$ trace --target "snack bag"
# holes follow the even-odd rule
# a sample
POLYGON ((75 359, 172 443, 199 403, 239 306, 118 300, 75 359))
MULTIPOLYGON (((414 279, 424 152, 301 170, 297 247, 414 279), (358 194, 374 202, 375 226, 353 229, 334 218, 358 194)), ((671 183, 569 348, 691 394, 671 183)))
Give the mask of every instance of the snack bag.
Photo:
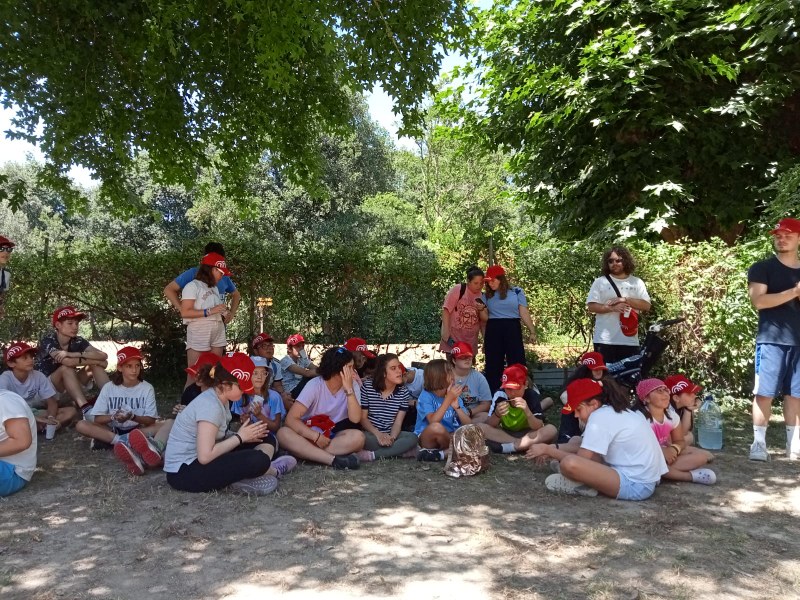
POLYGON ((483 432, 477 426, 470 424, 459 427, 454 433, 451 439, 449 455, 444 468, 445 474, 452 477, 472 476, 486 470, 489 465, 489 450, 486 446, 483 432))

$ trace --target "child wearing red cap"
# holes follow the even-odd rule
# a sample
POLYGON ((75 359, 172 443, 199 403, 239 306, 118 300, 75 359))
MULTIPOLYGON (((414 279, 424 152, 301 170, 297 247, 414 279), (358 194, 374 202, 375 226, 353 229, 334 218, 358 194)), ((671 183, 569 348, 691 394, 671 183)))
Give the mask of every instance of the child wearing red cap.
POLYGON ((36 369, 48 377, 57 391, 61 393, 66 392, 85 416, 90 413, 91 406, 87 400, 85 386, 90 386, 92 381, 100 390, 110 381, 106 370, 108 357, 106 353, 94 347, 86 340, 78 335, 79 324, 87 315, 70 306, 61 306, 54 311, 52 317, 53 330, 44 336, 39 342, 36 369))
MULTIPOLYGON (((599 352, 585 352, 579 360, 577 368, 567 381, 567 385, 578 379, 593 379, 597 381, 602 381, 606 378, 611 379, 602 356, 599 352)), ((569 444, 573 445, 575 451, 580 447, 581 435, 580 423, 572 410, 566 408, 562 409, 557 442, 565 445, 569 444)), ((560 396, 562 403, 567 405, 567 393, 565 389, 560 396)))
POLYGON ((664 381, 653 378, 640 381, 637 385, 636 391, 638 398, 637 408, 642 411, 649 420, 654 433, 660 445, 669 470, 663 477, 665 479, 711 485, 716 482, 716 474, 711 469, 701 468, 713 460, 713 455, 705 450, 689 446, 685 443, 679 417, 670 404, 670 391, 664 381))
MULTIPOLYGON (((223 276, 231 276, 224 257, 216 253, 209 253, 202 258, 194 280, 187 284, 181 292, 181 315, 187 328, 186 348, 187 352, 187 365, 193 365, 201 353, 209 351, 222 356, 227 342, 224 318, 230 314, 217 285, 223 276)), ((185 387, 187 387, 195 380, 188 372, 185 387)))
POLYGON ((161 463, 162 453, 173 421, 157 421, 158 416, 153 386, 142 379, 142 355, 136 347, 122 347, 117 354, 117 369, 112 375, 112 381, 102 389, 92 409, 93 421, 78 421, 75 429, 82 435, 91 439, 93 448, 98 449, 104 445, 113 446, 115 456, 121 460, 131 474, 142 475, 147 467, 158 467, 161 463))
POLYGON ((44 431, 48 424, 55 425, 59 428, 69 424, 77 418, 77 410, 72 406, 60 406, 56 390, 48 378, 40 372, 34 369, 34 356, 38 349, 21 342, 8 345, 4 354, 4 362, 10 368, 0 375, 0 389, 11 391, 22 397, 31 408, 36 418, 38 431, 44 431))
MULTIPOLYGON (((287 355, 280 360, 280 366, 283 373, 283 389, 295 401, 307 383, 317 375, 317 368, 308 357, 305 351, 305 339, 299 332, 289 336, 286 341, 287 355)), ((293 402, 287 402, 284 397, 284 402, 288 411, 291 407, 293 402)))
POLYGON ((626 393, 612 381, 600 382, 590 379, 577 379, 567 386, 567 405, 585 425, 580 447, 575 453, 559 445, 535 444, 526 453, 527 458, 538 461, 552 459, 559 461, 560 472, 546 477, 546 487, 552 491, 589 496, 595 496, 599 492, 609 497, 624 500, 645 500, 653 494, 662 477, 668 470, 661 448, 647 420, 641 412, 631 409, 626 393))
POLYGON ((538 394, 528 387, 528 371, 524 365, 512 365, 503 371, 501 389, 494 395, 487 422, 479 425, 484 433, 486 444, 493 453, 514 453, 524 451, 533 444, 540 443, 548 444, 556 440, 557 432, 554 426, 546 424, 538 394))
POLYGON ((677 413, 680 420, 680 426, 683 432, 685 442, 687 446, 694 446, 694 440, 693 435, 694 413, 698 406, 698 393, 703 389, 699 385, 695 384, 682 374, 668 376, 664 381, 670 391, 670 399, 672 407, 677 413))
POLYGON ((254 364, 246 354, 234 352, 221 356, 210 372, 214 385, 201 394, 179 413, 171 430, 164 460, 164 467, 169 485, 177 490, 195 493, 224 489, 250 495, 265 495, 274 492, 278 486, 278 480, 271 466, 276 444, 265 423, 244 422, 235 434, 229 431, 231 417, 230 404, 241 399, 244 393, 254 392, 252 381, 254 364))
POLYGON ((444 359, 436 359, 428 362, 424 370, 424 389, 417 403, 417 417, 414 433, 418 436, 421 449, 417 457, 419 461, 433 462, 445 460, 445 452, 449 447, 452 434, 461 426, 472 422, 461 397, 463 386, 456 384, 452 366, 444 359))
POLYGON ((461 398, 474 424, 484 422, 489 418, 489 412, 492 401, 492 395, 486 377, 474 368, 474 354, 472 346, 465 342, 457 342, 448 355, 448 360, 452 366, 456 385, 463 386, 461 398))

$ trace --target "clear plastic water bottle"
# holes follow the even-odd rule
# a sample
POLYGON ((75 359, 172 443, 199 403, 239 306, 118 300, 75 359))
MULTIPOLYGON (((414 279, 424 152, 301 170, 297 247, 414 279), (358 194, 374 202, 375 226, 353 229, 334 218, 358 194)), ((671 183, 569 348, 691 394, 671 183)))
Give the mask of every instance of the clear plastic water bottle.
POLYGON ((723 444, 723 419, 721 410, 710 393, 705 398, 698 411, 697 418, 697 431, 698 445, 704 449, 713 450, 718 450, 722 448, 723 444))

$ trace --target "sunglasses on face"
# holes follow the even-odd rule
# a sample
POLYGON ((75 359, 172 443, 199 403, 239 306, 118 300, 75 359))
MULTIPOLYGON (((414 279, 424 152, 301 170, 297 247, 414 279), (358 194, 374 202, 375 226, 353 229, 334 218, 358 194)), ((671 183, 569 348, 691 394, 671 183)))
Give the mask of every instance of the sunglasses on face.
POLYGON ((4 252, 11 253, 13 252, 14 248, 9 246, 0 246, 0 252, 4 252))
POLYGON ((611 258, 607 260, 608 264, 623 263, 623 259, 619 258, 611 258))

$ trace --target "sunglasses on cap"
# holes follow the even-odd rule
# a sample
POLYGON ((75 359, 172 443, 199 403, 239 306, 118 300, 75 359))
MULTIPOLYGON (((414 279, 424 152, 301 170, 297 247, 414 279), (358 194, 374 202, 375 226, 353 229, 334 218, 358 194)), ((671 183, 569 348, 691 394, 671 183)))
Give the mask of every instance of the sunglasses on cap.
POLYGON ((9 246, 0 246, 0 252, 4 252, 11 253, 14 251, 14 248, 9 246))

